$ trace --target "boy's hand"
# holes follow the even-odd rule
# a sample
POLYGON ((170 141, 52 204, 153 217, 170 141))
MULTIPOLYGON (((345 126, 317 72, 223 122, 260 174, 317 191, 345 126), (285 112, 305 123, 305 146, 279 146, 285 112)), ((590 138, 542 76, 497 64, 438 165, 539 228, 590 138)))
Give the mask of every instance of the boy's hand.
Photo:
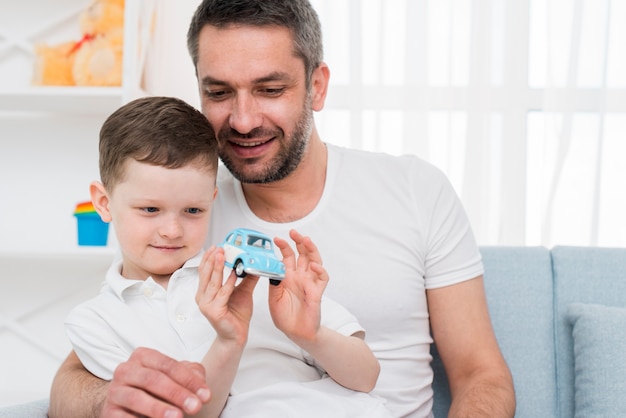
POLYGON ((274 324, 294 342, 314 340, 320 328, 321 308, 321 299, 329 279, 327 272, 322 266, 322 261, 318 250, 309 237, 306 237, 294 230, 290 230, 290 237, 295 242, 298 256, 284 239, 275 238, 275 243, 282 253, 286 271, 285 277, 279 286, 270 286, 269 293, 269 307, 274 324))
POLYGON ((235 286, 237 278, 233 271, 223 284, 224 253, 222 247, 212 247, 204 253, 199 269, 199 283, 196 300, 200 310, 209 321, 216 331, 218 338, 235 341, 237 344, 244 345, 247 339, 253 304, 252 295, 258 280, 257 276, 248 275, 239 285, 235 286))

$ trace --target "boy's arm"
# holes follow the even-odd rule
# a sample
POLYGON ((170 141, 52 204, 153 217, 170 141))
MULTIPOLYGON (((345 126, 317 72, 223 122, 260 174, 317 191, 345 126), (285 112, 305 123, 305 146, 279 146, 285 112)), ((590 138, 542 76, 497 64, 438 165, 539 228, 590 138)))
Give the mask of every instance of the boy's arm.
POLYGON ((200 417, 219 417, 226 403, 247 341, 253 306, 253 292, 259 278, 255 276, 248 276, 236 286, 237 278, 233 271, 223 283, 224 256, 223 248, 212 247, 204 253, 199 269, 199 281, 196 299, 199 309, 215 329, 217 335, 209 350, 201 362, 206 370, 206 383, 212 390, 212 396, 210 402, 204 406, 200 417))
POLYGON ((290 236, 296 245, 298 257, 285 240, 276 238, 275 243, 282 252, 285 265, 286 275, 279 286, 270 286, 269 293, 270 312, 275 325, 290 339, 310 354, 321 367, 338 383, 350 389, 367 392, 374 388, 380 371, 379 363, 363 339, 363 332, 348 337, 321 325, 321 305, 322 295, 328 282, 328 275, 322 264, 321 255, 311 240, 292 230, 290 236))
POLYGON ((205 381, 204 368, 197 363, 183 362, 177 361, 155 350, 140 348, 133 352, 129 360, 118 367, 111 382, 104 381, 91 374, 85 369, 73 351, 62 364, 53 381, 50 399, 49 418, 116 416, 123 417, 148 416, 165 416, 166 412, 178 414, 173 416, 183 417, 183 411, 192 415, 199 411, 203 403, 209 401, 210 393, 205 381))
POLYGON ((360 332, 351 336, 346 336, 328 328, 321 326, 315 336, 311 339, 300 336, 287 336, 291 339, 314 358, 316 363, 326 371, 331 378, 343 386, 356 391, 369 392, 374 389, 380 372, 380 364, 364 340, 364 333, 360 332))

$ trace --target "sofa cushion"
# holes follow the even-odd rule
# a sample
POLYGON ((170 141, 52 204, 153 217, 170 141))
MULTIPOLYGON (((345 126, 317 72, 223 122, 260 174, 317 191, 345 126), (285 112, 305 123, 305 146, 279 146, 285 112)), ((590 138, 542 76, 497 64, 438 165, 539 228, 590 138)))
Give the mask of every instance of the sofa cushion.
POLYGON ((17 404, 16 405, 0 407, 0 418, 48 418, 48 411, 49 399, 42 399, 40 400, 32 401, 27 403, 17 404))
POLYGON ((552 249, 552 260, 554 272, 555 288, 555 309, 557 357, 557 390, 560 414, 560 418, 570 418, 574 416, 574 354, 572 328, 567 317, 567 309, 569 305, 576 302, 621 307, 626 307, 626 249, 618 248, 570 247, 558 246, 552 249))
MULTIPOLYGON (((554 341, 552 269, 549 250, 543 247, 480 247, 485 269, 484 278, 488 304, 496 336, 503 354, 512 372, 518 401, 517 405, 516 418, 556 417, 556 409, 554 341)), ((435 401, 433 411, 436 418, 447 416, 450 397, 444 370, 435 348, 433 347, 433 367, 435 374, 433 385, 435 401)))
POLYGON ((574 350, 575 382, 574 388, 575 398, 575 417, 593 418, 598 417, 614 417, 621 416, 626 410, 626 359, 626 309, 594 304, 573 303, 568 306, 567 317, 573 329, 572 333, 574 350))

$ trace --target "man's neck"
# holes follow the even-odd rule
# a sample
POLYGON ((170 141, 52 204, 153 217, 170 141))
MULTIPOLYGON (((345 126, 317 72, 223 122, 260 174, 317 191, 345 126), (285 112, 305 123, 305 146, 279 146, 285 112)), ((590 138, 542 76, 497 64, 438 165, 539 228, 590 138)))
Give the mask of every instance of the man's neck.
POLYGON ((268 222, 283 223, 292 222, 304 217, 314 209, 321 198, 326 180, 327 156, 327 150, 325 144, 314 134, 305 155, 297 169, 284 179, 270 184, 241 184, 248 205, 255 215, 268 222))

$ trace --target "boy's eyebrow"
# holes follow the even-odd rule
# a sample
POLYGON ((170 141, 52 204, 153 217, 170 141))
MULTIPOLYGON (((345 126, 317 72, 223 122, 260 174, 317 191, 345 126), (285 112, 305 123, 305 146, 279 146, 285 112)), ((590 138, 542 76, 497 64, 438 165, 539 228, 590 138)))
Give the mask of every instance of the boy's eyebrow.
MULTIPOLYGON (((291 77, 287 72, 275 71, 265 76, 255 79, 251 82, 254 84, 261 84, 270 82, 281 81, 288 81, 291 77)), ((205 76, 202 80, 202 85, 228 85, 228 83, 226 82, 210 76, 205 76)))

